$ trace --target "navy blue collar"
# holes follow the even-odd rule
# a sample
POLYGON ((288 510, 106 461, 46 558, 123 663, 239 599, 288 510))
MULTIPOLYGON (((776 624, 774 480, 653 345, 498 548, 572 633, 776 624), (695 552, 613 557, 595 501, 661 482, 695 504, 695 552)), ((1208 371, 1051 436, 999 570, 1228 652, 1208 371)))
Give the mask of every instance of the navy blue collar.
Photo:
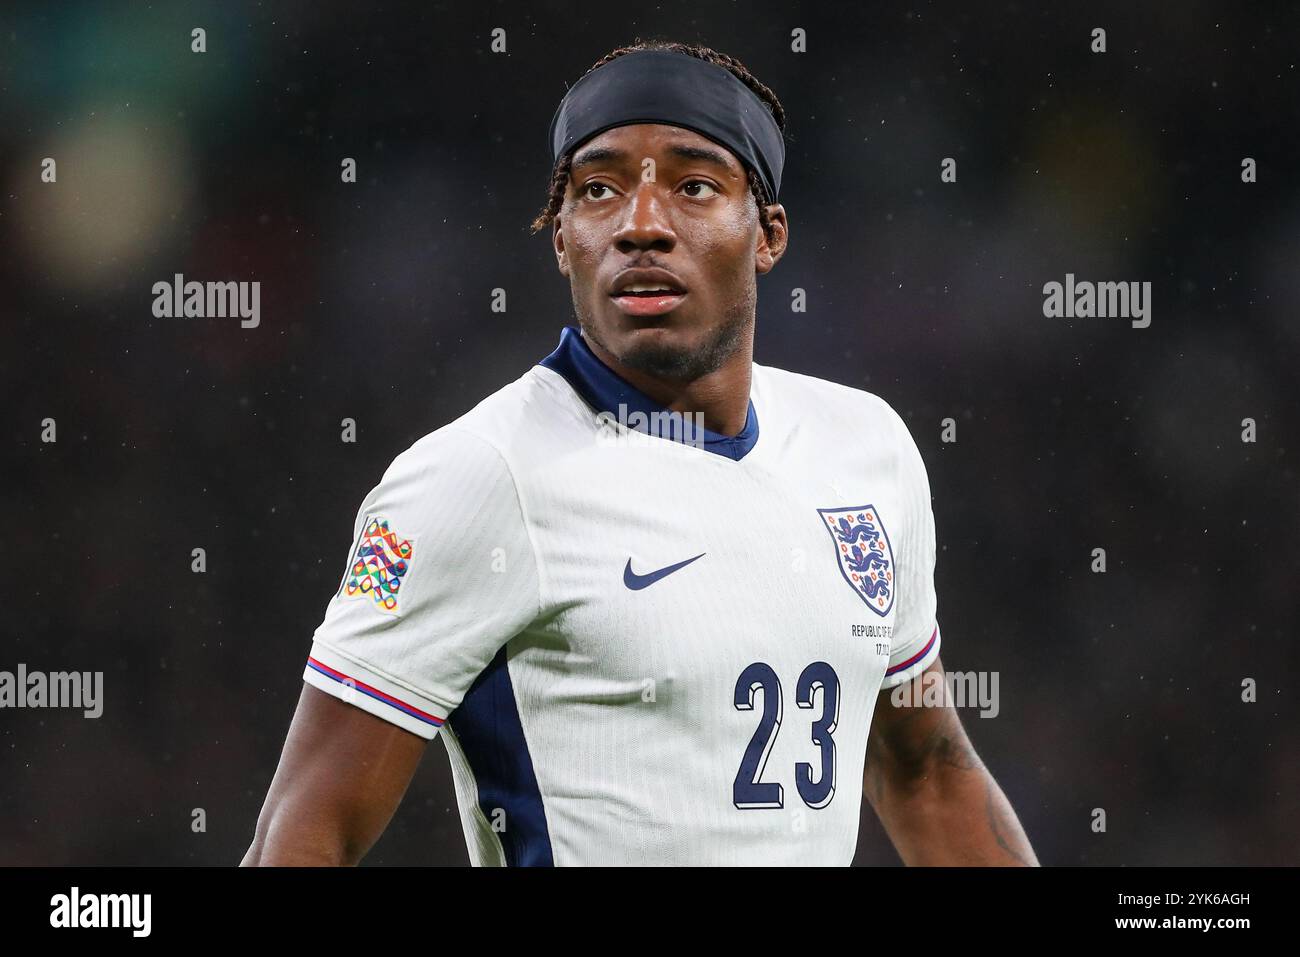
MULTIPOLYGON (((598 413, 606 412, 618 419, 620 404, 629 415, 641 413, 640 419, 654 419, 656 413, 662 415, 667 409, 625 381, 599 359, 575 327, 565 326, 562 331, 560 343, 554 351, 538 363, 562 376, 587 404, 598 413)), ((694 429, 689 415, 679 419, 679 431, 664 437, 685 442, 737 461, 744 457, 756 444, 759 432, 757 416, 751 399, 748 406, 746 422, 741 432, 735 436, 728 436, 702 428, 694 429)), ((625 420, 624 424, 652 435, 656 433, 625 420)))

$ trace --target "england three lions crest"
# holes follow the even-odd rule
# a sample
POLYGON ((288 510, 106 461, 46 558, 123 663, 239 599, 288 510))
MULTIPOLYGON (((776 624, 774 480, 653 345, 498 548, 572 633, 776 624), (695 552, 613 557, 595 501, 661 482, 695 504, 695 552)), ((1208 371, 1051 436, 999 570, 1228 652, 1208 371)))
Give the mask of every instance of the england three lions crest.
POLYGON ((846 581, 872 610, 884 618, 892 609, 895 591, 894 556, 884 527, 877 510, 871 504, 855 508, 818 509, 834 542, 840 569, 846 581))

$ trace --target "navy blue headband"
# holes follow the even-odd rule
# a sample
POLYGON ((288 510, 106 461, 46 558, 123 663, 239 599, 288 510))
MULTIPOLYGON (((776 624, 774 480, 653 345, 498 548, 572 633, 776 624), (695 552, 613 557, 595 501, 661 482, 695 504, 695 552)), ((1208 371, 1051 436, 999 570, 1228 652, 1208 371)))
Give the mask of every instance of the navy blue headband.
POLYGON ((638 123, 662 123, 692 130, 730 149, 743 163, 756 172, 767 191, 769 203, 777 200, 786 148, 775 118, 764 102, 729 70, 690 55, 670 50, 640 50, 620 56, 580 78, 564 97, 551 121, 549 139, 554 165, 565 153, 609 128, 638 123))

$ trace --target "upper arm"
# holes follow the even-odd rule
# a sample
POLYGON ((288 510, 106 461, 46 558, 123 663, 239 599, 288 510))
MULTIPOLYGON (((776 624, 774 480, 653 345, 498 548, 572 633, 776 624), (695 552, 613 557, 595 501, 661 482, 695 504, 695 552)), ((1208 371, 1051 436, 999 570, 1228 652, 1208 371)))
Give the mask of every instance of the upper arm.
POLYGON ((923 783, 934 768, 943 765, 966 769, 978 766, 979 762, 947 690, 942 662, 937 659, 905 686, 885 689, 879 693, 869 732, 864 785, 868 799, 877 799, 884 787, 908 789, 923 783))
POLYGON ((318 628, 303 672, 306 683, 259 827, 259 840, 283 857, 341 848, 351 860, 359 857, 376 840, 397 806, 422 753, 502 646, 537 616, 540 600, 537 568, 513 475, 497 449, 483 439, 462 429, 444 428, 425 437, 395 459, 357 511, 353 538, 343 576, 318 628))
POLYGON ((360 860, 382 833, 399 804, 427 746, 428 740, 305 684, 289 731, 278 767, 259 818, 256 836, 243 864, 352 864, 360 860))
POLYGON ((319 690, 431 740, 502 646, 536 617, 540 607, 539 575, 513 474, 496 448, 474 433, 446 427, 428 435, 396 458, 357 511, 353 541, 342 579, 315 634, 302 677, 319 690))
POLYGON ((937 600, 934 576, 936 561, 936 534, 928 476, 920 451, 901 417, 885 405, 894 424, 898 454, 897 486, 902 504, 896 560, 896 608, 890 654, 869 731, 866 772, 869 797, 872 783, 878 787, 888 782, 905 783, 923 778, 929 761, 964 735, 954 709, 922 706, 921 691, 931 680, 943 678, 943 667, 939 657, 942 638, 936 615, 937 600))

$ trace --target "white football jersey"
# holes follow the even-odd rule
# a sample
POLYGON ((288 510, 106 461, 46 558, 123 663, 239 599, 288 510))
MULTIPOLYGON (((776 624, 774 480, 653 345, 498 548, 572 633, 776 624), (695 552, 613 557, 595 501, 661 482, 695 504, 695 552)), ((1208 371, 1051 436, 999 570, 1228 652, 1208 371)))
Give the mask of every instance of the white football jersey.
POLYGON ((304 680, 429 740, 443 730, 471 860, 477 865, 845 865, 855 853, 869 725, 880 692, 920 674, 940 653, 934 585, 935 538, 928 479, 919 451, 899 415, 874 394, 754 363, 747 424, 737 437, 649 425, 665 410, 606 367, 571 326, 554 353, 512 383, 398 455, 359 508, 345 574, 314 637, 304 680))

